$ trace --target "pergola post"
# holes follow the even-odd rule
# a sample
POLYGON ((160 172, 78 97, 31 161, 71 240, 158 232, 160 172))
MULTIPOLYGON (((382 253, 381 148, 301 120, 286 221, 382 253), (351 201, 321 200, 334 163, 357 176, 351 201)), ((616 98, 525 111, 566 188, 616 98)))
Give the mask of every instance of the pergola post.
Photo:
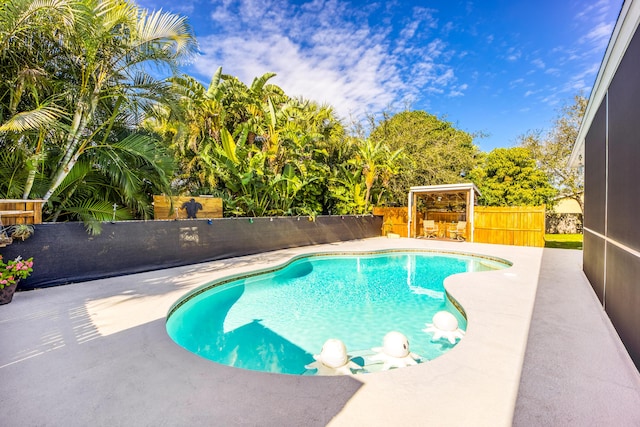
POLYGON ((474 211, 475 199, 476 195, 472 188, 468 191, 467 202, 467 219, 469 226, 469 241, 472 242, 474 241, 474 211))
POLYGON ((412 213, 412 207, 413 205, 412 201, 413 197, 413 193, 410 189, 408 196, 408 204, 407 213, 408 217, 407 224, 407 237, 409 238, 413 237, 411 235, 412 213))
POLYGON ((410 190, 408 197, 408 206, 407 213, 408 217, 407 232, 407 238, 416 237, 417 210, 417 194, 410 190))

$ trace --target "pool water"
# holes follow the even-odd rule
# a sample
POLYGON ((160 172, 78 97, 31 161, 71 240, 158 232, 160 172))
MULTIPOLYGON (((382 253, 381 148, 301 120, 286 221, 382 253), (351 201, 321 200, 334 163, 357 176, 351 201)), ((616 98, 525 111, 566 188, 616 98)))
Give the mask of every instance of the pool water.
POLYGON ((444 279, 452 274, 500 269, 507 266, 495 260, 470 256, 420 252, 416 253, 389 253, 364 255, 310 256, 295 260, 282 269, 235 280, 186 297, 169 315, 166 326, 171 338, 189 351, 219 363, 245 369, 288 374, 312 374, 304 366, 314 361, 313 354, 319 354, 323 344, 328 338, 337 338, 344 342, 350 355, 361 364, 372 352, 371 348, 382 346, 383 337, 390 331, 399 331, 408 337, 411 351, 418 354, 423 361, 431 360, 452 349, 455 345, 446 340, 431 341, 431 334, 422 331, 438 311, 447 310, 456 316, 461 329, 466 330, 466 319, 447 298, 443 285, 444 279))

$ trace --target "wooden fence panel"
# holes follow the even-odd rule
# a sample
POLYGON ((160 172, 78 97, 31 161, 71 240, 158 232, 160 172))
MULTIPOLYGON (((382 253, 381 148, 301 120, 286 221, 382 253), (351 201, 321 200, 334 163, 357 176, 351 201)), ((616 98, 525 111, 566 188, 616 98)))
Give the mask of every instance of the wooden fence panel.
POLYGON ((168 196, 154 195, 154 219, 158 220, 175 219, 187 219, 187 214, 186 210, 182 208, 183 204, 188 202, 193 199, 203 207, 197 210, 196 215, 197 218, 223 218, 223 207, 221 198, 207 197, 177 196, 173 196, 173 213, 170 213, 171 201, 168 196))
MULTIPOLYGON (((544 247, 545 219, 545 207, 487 207, 475 206, 474 211, 474 242, 524 246, 544 247)), ((373 215, 384 216, 382 235, 389 233, 394 233, 407 238, 407 207, 385 208, 374 208, 373 215)), ((422 234, 422 215, 418 212, 417 225, 418 235, 422 234)))
POLYGON ((510 245, 544 247, 545 219, 545 206, 539 207, 476 207, 474 211, 474 241, 480 243, 489 243, 510 245))
POLYGON ((17 224, 38 224, 42 223, 42 205, 45 200, 37 199, 0 199, 0 222, 5 226, 17 224))
POLYGON ((383 224, 382 235, 384 236, 391 232, 399 235, 402 237, 407 237, 408 219, 407 207, 374 207, 373 211, 373 215, 379 216, 383 216, 383 224))

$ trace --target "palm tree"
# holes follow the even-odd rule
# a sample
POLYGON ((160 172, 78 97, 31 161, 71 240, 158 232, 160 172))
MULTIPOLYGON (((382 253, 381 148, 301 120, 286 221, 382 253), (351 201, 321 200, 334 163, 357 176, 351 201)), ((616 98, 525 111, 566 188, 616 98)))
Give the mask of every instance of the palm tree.
MULTIPOLYGON (((129 213, 147 211, 141 189, 156 186, 166 191, 170 189, 170 163, 149 134, 137 132, 142 112, 165 100, 167 85, 145 72, 148 66, 155 65, 174 72, 179 61, 195 53, 196 41, 184 17, 162 12, 149 12, 129 3, 118 0, 9 0, 0 6, 0 45, 1 65, 9 83, 1 87, 0 145, 15 152, 22 151, 29 173, 22 197, 28 197, 31 192, 48 200, 53 220, 57 219, 63 210, 72 211, 69 202, 82 192, 77 186, 87 184, 86 174, 72 172, 78 163, 91 165, 91 173, 101 175, 104 179, 91 182, 117 188, 115 192, 106 191, 104 195, 115 197, 128 206, 129 213), (74 176, 86 176, 81 180, 74 180, 74 176), (38 168, 40 178, 34 180, 38 168)), ((91 191, 86 193, 96 195, 102 192, 91 191)))
POLYGON ((148 102, 156 100, 156 94, 163 86, 143 70, 145 66, 154 65, 174 67, 180 59, 193 54, 197 45, 185 18, 162 12, 148 12, 132 4, 116 0, 83 0, 76 24, 71 28, 66 28, 68 38, 65 42, 65 53, 69 56, 72 75, 77 79, 67 90, 67 94, 74 97, 70 105, 72 118, 58 165, 54 173, 51 185, 42 198, 48 200, 84 152, 91 149, 97 131, 111 128, 121 108, 128 107, 133 114, 148 102), (109 100, 112 110, 99 123, 97 113, 105 100, 109 100))
MULTIPOLYGON (((52 95, 52 82, 47 77, 45 63, 54 61, 57 52, 56 41, 45 35, 55 32, 54 22, 68 22, 72 24, 74 20, 72 2, 62 1, 14 1, 0 3, 0 73, 3 77, 0 81, 0 148, 6 154, 21 160, 12 171, 12 180, 2 181, 5 185, 1 192, 15 198, 28 198, 34 182, 38 164, 45 159, 44 141, 51 137, 51 128, 57 128, 58 121, 64 116, 64 112, 57 104, 61 99, 52 95), (21 179, 16 180, 19 168, 21 179), (15 190, 20 186, 20 194, 15 190)), ((3 162, 4 167, 11 163, 3 162)), ((7 156, 3 156, 3 160, 7 161, 7 156)))

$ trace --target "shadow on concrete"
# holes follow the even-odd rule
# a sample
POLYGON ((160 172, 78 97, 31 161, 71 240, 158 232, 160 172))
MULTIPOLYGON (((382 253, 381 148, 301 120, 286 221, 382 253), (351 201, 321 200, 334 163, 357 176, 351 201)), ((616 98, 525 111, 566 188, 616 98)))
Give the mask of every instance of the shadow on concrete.
POLYGON ((163 318, 105 336, 94 326, 87 306, 47 291, 47 298, 18 299, 0 311, 0 405, 5 409, 2 424, 7 426, 42 425, 292 425, 325 426, 343 407, 363 384, 351 377, 311 377, 263 373, 224 366, 196 356, 176 345, 167 335, 163 318), (25 304, 31 308, 26 316, 25 304))

